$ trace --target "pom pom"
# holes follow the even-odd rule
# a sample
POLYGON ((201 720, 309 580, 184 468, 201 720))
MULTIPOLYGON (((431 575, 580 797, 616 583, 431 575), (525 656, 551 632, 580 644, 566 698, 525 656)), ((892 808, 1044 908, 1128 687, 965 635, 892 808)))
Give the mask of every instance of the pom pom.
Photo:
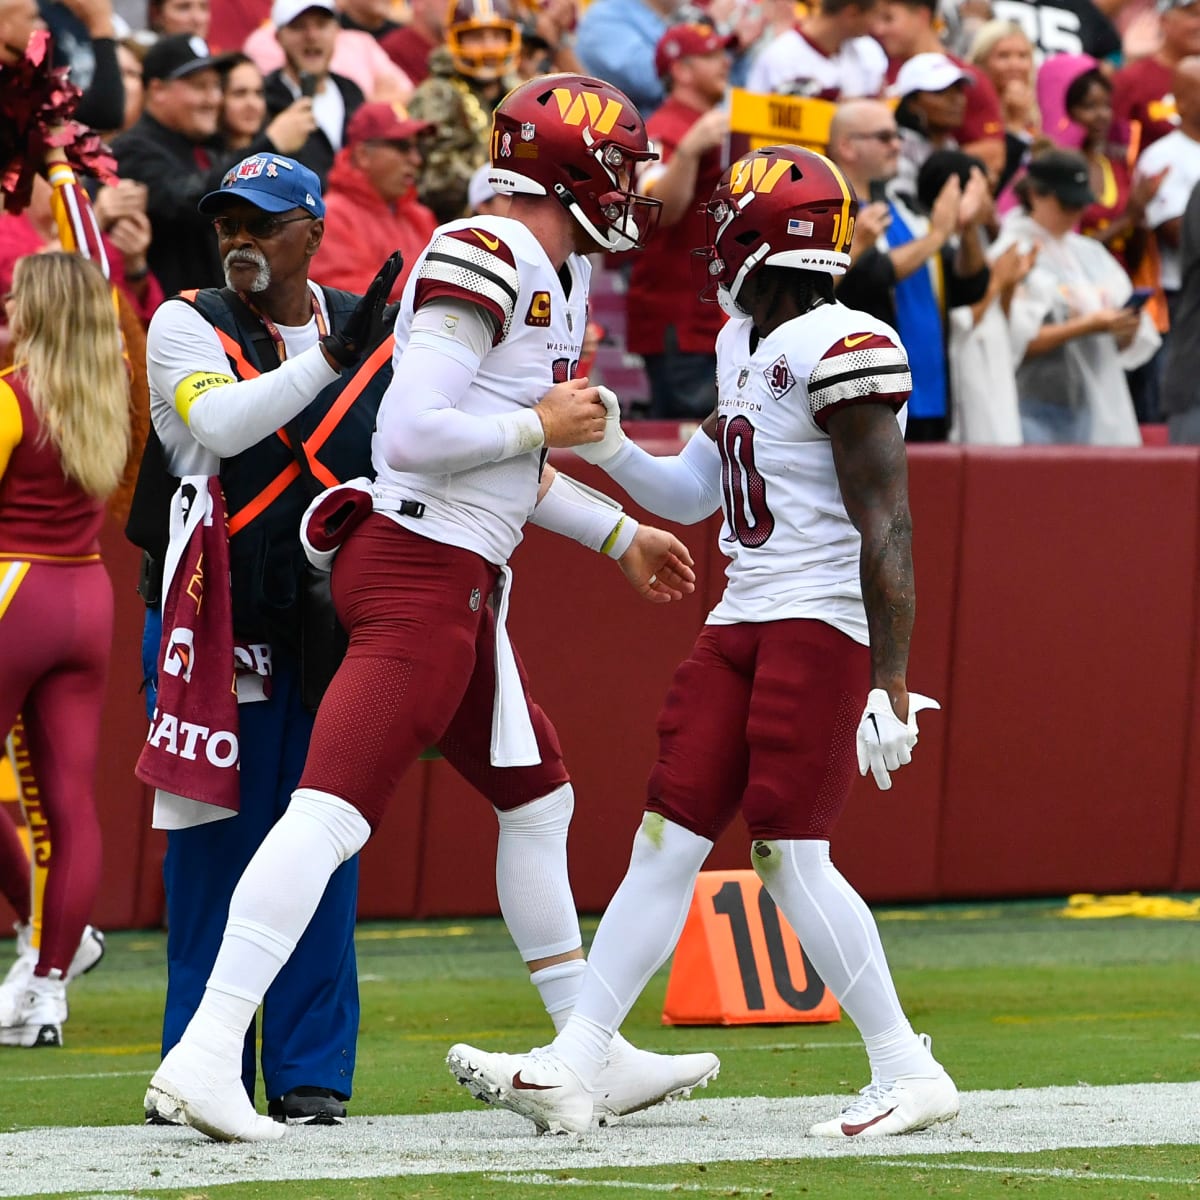
POLYGON ((5 211, 17 214, 28 205, 34 175, 43 168, 46 151, 53 147, 62 147, 71 166, 79 173, 96 177, 106 184, 116 182, 116 161, 98 135, 72 118, 82 93, 69 79, 67 68, 51 66, 51 37, 45 30, 38 30, 31 36, 22 62, 0 68, 0 191, 3 195, 5 211))

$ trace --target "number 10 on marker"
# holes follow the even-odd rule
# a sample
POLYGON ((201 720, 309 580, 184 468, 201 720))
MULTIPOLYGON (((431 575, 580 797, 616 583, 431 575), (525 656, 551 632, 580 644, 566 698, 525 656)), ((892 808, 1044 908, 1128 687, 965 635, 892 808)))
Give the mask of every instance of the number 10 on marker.
POLYGON ((840 1015, 839 1006, 813 968, 797 938, 753 871, 704 871, 699 876, 684 929, 675 952, 663 1014, 664 1024, 814 1023, 836 1021, 840 1015))

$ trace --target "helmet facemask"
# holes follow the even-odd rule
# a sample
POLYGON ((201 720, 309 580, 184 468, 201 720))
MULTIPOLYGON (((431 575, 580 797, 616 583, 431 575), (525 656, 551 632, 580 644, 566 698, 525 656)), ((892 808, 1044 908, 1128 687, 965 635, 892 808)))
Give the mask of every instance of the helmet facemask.
POLYGON ((510 18, 508 4, 503 0, 480 3, 476 0, 452 0, 446 26, 446 41, 455 69, 458 73, 481 83, 492 82, 512 73, 517 69, 521 47, 520 25, 510 18), (478 30, 498 31, 505 39, 504 44, 486 47, 473 44, 469 34, 478 30))
MULTIPOLYGON (((662 205, 660 201, 643 196, 632 190, 634 174, 639 163, 658 158, 653 151, 635 151, 610 140, 594 142, 591 130, 584 128, 582 137, 611 186, 607 191, 589 192, 581 199, 564 183, 556 183, 553 192, 599 247, 611 253, 642 248, 657 226, 662 205)), ((568 173, 578 175, 580 186, 589 182, 589 175, 575 171, 568 162, 563 167, 568 173)))

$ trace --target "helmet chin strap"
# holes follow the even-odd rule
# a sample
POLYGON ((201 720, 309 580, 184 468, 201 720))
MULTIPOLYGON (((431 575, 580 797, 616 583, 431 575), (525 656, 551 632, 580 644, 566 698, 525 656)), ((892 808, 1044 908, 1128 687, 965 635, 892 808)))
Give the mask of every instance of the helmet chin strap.
POLYGON ((731 319, 750 319, 752 315, 740 306, 726 285, 720 284, 717 289, 717 301, 722 311, 731 319))
MULTIPOLYGON (((771 247, 769 243, 764 243, 761 247, 746 259, 731 284, 718 290, 718 297, 719 303, 722 290, 727 292, 731 304, 737 308, 737 315, 749 317, 748 313, 737 304, 737 299, 748 276, 771 252, 771 247)), ((735 315, 729 312, 722 303, 723 309, 730 315, 735 315)))
POLYGON ((565 185, 557 182, 554 186, 554 194, 564 207, 602 249, 612 252, 618 252, 633 249, 638 245, 639 233, 636 224, 629 218, 629 223, 633 224, 633 234, 632 239, 627 230, 610 227, 607 235, 602 233, 584 214, 577 200, 565 185))

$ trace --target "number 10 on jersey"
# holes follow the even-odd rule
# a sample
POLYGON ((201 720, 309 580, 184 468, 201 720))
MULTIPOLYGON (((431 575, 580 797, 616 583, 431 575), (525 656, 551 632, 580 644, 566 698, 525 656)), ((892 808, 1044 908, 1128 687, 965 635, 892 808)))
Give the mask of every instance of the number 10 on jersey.
POLYGON ((700 872, 687 918, 675 952, 663 1012, 663 1024, 728 1025, 758 1023, 816 1023, 836 1021, 840 1015, 840 1006, 812 967, 797 938, 752 870, 700 872))

